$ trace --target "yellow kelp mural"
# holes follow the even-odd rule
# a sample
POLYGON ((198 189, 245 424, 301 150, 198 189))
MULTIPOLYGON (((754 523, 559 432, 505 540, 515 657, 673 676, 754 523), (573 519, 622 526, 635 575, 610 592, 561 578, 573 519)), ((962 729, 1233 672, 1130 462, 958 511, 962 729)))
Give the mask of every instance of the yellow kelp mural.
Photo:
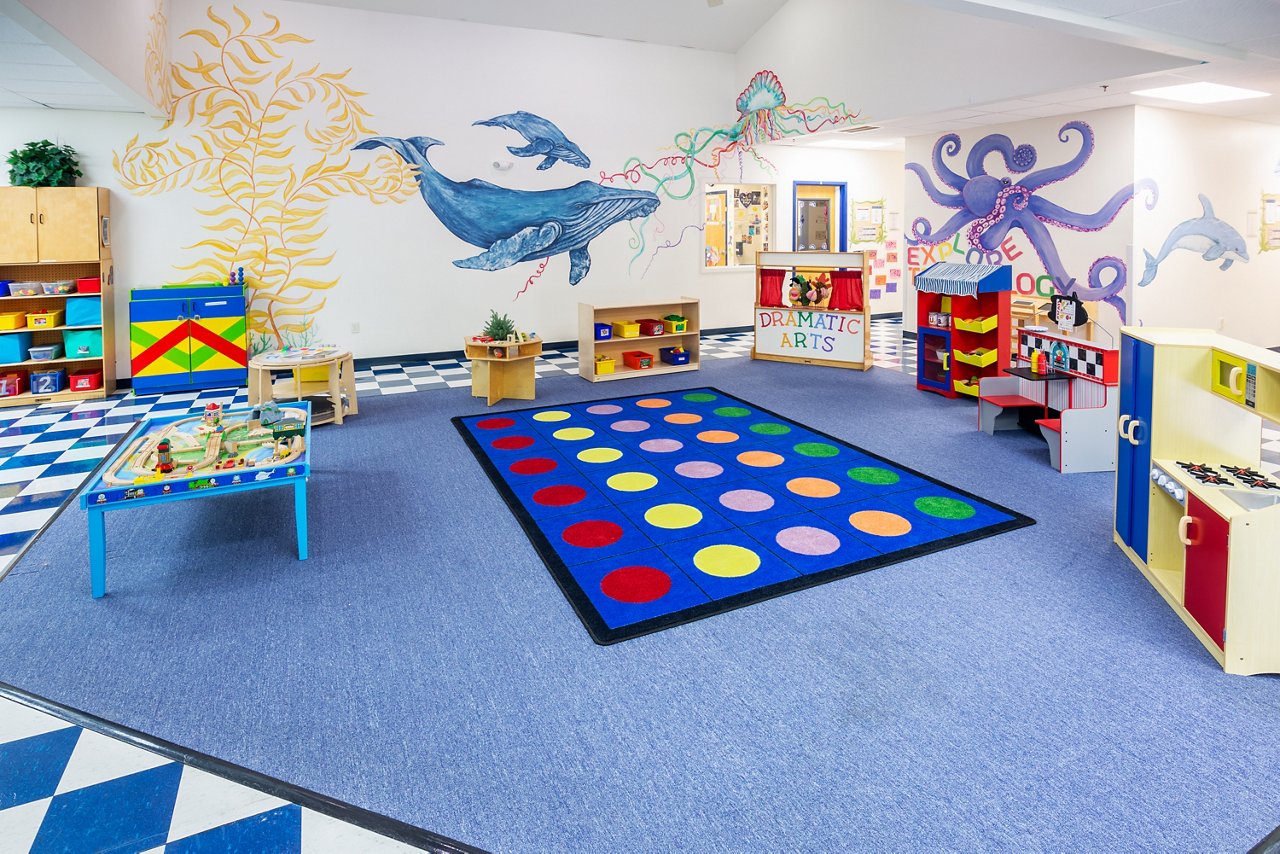
POLYGON ((335 254, 324 254, 319 245, 326 232, 323 222, 329 200, 344 194, 362 195, 375 203, 404 200, 418 191, 411 167, 387 151, 360 169, 353 167, 347 152, 356 141, 375 132, 364 121, 370 114, 358 103, 363 94, 343 82, 350 71, 320 71, 318 64, 298 71, 292 53, 311 40, 282 30, 279 19, 264 12, 261 26, 237 7, 225 20, 210 7, 206 15, 213 26, 184 33, 179 44, 195 44, 193 59, 171 65, 171 101, 163 140, 141 143, 136 135, 112 161, 124 187, 139 195, 160 194, 188 185, 216 202, 197 211, 206 219, 205 237, 191 246, 200 256, 175 268, 188 272, 185 283, 227 279, 230 271, 244 268, 250 333, 254 350, 315 343, 314 315, 325 305, 324 292, 337 284, 338 278, 328 270, 335 254))

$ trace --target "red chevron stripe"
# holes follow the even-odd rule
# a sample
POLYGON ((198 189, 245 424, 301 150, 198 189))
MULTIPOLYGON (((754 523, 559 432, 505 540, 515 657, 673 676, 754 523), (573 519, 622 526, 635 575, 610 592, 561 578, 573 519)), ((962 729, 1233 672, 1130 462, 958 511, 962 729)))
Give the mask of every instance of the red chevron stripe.
POLYGON ((185 342, 188 336, 187 331, 187 323, 181 323, 152 345, 133 357, 131 364, 132 373, 136 376, 180 343, 185 342))
POLYGON ((197 323, 192 323, 190 337, 210 347, 230 359, 240 364, 246 364, 246 350, 209 329, 197 323))

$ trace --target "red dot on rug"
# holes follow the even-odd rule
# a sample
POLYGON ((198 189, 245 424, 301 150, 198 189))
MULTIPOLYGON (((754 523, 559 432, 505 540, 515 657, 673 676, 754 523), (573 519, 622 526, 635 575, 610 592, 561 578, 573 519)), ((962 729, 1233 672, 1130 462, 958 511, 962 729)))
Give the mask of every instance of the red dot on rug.
POLYGON ((537 490, 532 496, 533 501, 544 506, 565 506, 577 503, 583 500, 587 493, 583 488, 572 485, 559 484, 537 490))
POLYGON ((500 450, 514 450, 526 448, 534 443, 534 437, 523 435, 514 435, 512 436, 505 436, 495 440, 491 443, 491 447, 500 450))
POLYGON ((494 418, 489 418, 476 422, 476 427, 488 430, 508 428, 515 425, 515 419, 496 417, 494 418))
POLYGON ((509 470, 513 473, 523 475, 534 475, 549 472, 557 467, 557 463, 553 460, 546 458, 534 457, 516 461, 509 466, 509 470))
POLYGON ((603 594, 613 600, 627 603, 640 604, 654 601, 666 595, 672 587, 671 579, 664 571, 648 566, 626 566, 610 572, 601 580, 600 587, 603 594))
POLYGON ((598 548, 613 544, 623 536, 623 529, 615 523, 601 520, 588 520, 573 524, 566 528, 561 536, 565 542, 571 545, 583 548, 598 548))

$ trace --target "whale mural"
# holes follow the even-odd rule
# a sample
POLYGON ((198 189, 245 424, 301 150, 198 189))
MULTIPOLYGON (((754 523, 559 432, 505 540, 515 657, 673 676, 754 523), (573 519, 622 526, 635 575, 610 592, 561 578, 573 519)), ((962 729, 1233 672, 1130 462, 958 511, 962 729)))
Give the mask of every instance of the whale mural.
POLYGON ((544 118, 523 110, 472 123, 478 126, 504 127, 517 131, 529 144, 522 147, 508 146, 508 151, 513 155, 521 157, 543 156, 544 160, 535 167, 539 170, 549 169, 559 161, 583 168, 590 167, 590 160, 579 146, 569 140, 555 124, 544 118))
POLYGON ((570 262, 569 283, 575 286, 590 270, 589 242, 616 223, 653 214, 661 202, 657 195, 648 191, 605 187, 589 181, 551 190, 528 191, 505 188, 480 179, 456 182, 439 173, 428 160, 427 150, 443 142, 426 136, 406 138, 379 136, 360 141, 354 149, 389 148, 416 169, 420 192, 429 209, 451 233, 468 243, 485 249, 480 254, 452 262, 458 267, 491 271, 507 268, 519 262, 568 253, 570 262))
POLYGON ((1204 215, 1183 222, 1174 227, 1164 241, 1158 254, 1154 256, 1148 251, 1144 251, 1146 267, 1138 286, 1147 286, 1155 279, 1160 265, 1174 250, 1183 249, 1200 254, 1204 260, 1212 262, 1223 259, 1219 269, 1224 271, 1230 268, 1235 261, 1248 262, 1249 257, 1244 239, 1234 227, 1215 216, 1210 200, 1203 194, 1198 195, 1204 215))

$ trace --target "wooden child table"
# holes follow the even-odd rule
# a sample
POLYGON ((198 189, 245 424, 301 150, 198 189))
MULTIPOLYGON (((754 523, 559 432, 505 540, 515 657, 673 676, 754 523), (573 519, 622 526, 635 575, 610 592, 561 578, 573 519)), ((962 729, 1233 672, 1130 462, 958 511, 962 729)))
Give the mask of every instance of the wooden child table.
POLYGON ((351 352, 337 347, 305 347, 263 352, 249 360, 248 401, 251 406, 274 400, 301 400, 308 395, 327 395, 333 406, 332 416, 323 411, 314 415, 312 423, 317 425, 326 423, 343 424, 344 415, 358 415, 358 405, 355 386, 353 357, 351 352), (272 383, 272 370, 290 369, 292 377, 272 383), (325 380, 309 380, 304 374, 319 369, 326 373, 325 380))

